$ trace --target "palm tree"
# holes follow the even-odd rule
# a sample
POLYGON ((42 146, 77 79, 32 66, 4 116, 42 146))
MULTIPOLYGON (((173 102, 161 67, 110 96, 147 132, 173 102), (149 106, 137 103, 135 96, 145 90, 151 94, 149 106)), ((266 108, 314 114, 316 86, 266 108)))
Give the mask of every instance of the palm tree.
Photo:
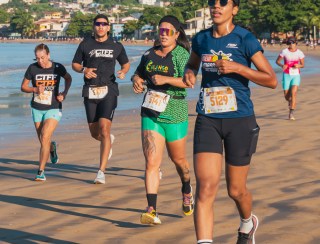
POLYGON ((34 20, 32 16, 28 13, 22 10, 17 10, 11 19, 10 25, 12 30, 17 32, 21 33, 22 37, 26 36, 29 37, 35 33, 35 29, 34 20))

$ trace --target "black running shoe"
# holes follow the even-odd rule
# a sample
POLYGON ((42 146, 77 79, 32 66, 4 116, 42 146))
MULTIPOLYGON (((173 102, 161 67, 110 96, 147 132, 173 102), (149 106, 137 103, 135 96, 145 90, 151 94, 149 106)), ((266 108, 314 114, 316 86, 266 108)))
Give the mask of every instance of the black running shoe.
POLYGON ((255 244, 255 233, 258 227, 258 220, 257 216, 253 215, 252 214, 253 227, 251 231, 248 234, 244 233, 238 231, 238 239, 236 244, 255 244))

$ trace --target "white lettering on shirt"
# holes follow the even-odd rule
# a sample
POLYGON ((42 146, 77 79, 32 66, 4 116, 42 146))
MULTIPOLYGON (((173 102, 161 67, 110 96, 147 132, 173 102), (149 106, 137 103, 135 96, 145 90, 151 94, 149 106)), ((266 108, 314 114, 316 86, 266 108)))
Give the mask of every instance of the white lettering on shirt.
POLYGON ((113 58, 113 51, 115 50, 101 49, 95 49, 93 50, 89 53, 91 58, 93 56, 98 57, 102 57, 113 58))

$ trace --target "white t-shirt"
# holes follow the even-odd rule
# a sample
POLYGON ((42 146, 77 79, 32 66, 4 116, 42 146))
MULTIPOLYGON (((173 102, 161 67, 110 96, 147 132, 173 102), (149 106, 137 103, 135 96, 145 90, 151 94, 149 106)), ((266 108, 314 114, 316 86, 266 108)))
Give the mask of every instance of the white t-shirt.
POLYGON ((305 56, 303 52, 299 49, 293 52, 287 48, 281 51, 283 52, 280 53, 280 57, 284 58, 284 64, 288 66, 286 70, 284 70, 284 73, 294 75, 299 75, 300 73, 300 69, 298 68, 294 68, 295 63, 296 64, 299 64, 301 59, 304 59, 305 56))

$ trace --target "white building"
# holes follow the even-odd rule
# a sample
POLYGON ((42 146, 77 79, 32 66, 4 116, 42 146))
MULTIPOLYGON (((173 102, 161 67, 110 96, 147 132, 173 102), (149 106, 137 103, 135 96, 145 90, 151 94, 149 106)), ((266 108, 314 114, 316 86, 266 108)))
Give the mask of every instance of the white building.
POLYGON ((94 0, 77 0, 78 5, 79 4, 82 4, 86 6, 87 5, 91 4, 93 1, 94 0))
POLYGON ((23 0, 23 2, 24 2, 30 5, 30 4, 34 4, 38 2, 38 0, 23 0))
POLYGON ((208 28, 212 25, 212 21, 211 19, 210 12, 209 8, 201 8, 203 9, 196 10, 194 13, 194 18, 187 20, 186 21, 187 27, 185 30, 186 35, 189 37, 191 37, 201 30, 208 28))
POLYGON ((156 1, 157 0, 139 0, 139 4, 148 5, 155 5, 156 1))
POLYGON ((8 0, 0 0, 0 5, 5 4, 6 4, 10 1, 8 0))
POLYGON ((120 23, 127 23, 129 21, 138 21, 138 19, 131 16, 127 16, 129 17, 125 17, 120 19, 120 23))

